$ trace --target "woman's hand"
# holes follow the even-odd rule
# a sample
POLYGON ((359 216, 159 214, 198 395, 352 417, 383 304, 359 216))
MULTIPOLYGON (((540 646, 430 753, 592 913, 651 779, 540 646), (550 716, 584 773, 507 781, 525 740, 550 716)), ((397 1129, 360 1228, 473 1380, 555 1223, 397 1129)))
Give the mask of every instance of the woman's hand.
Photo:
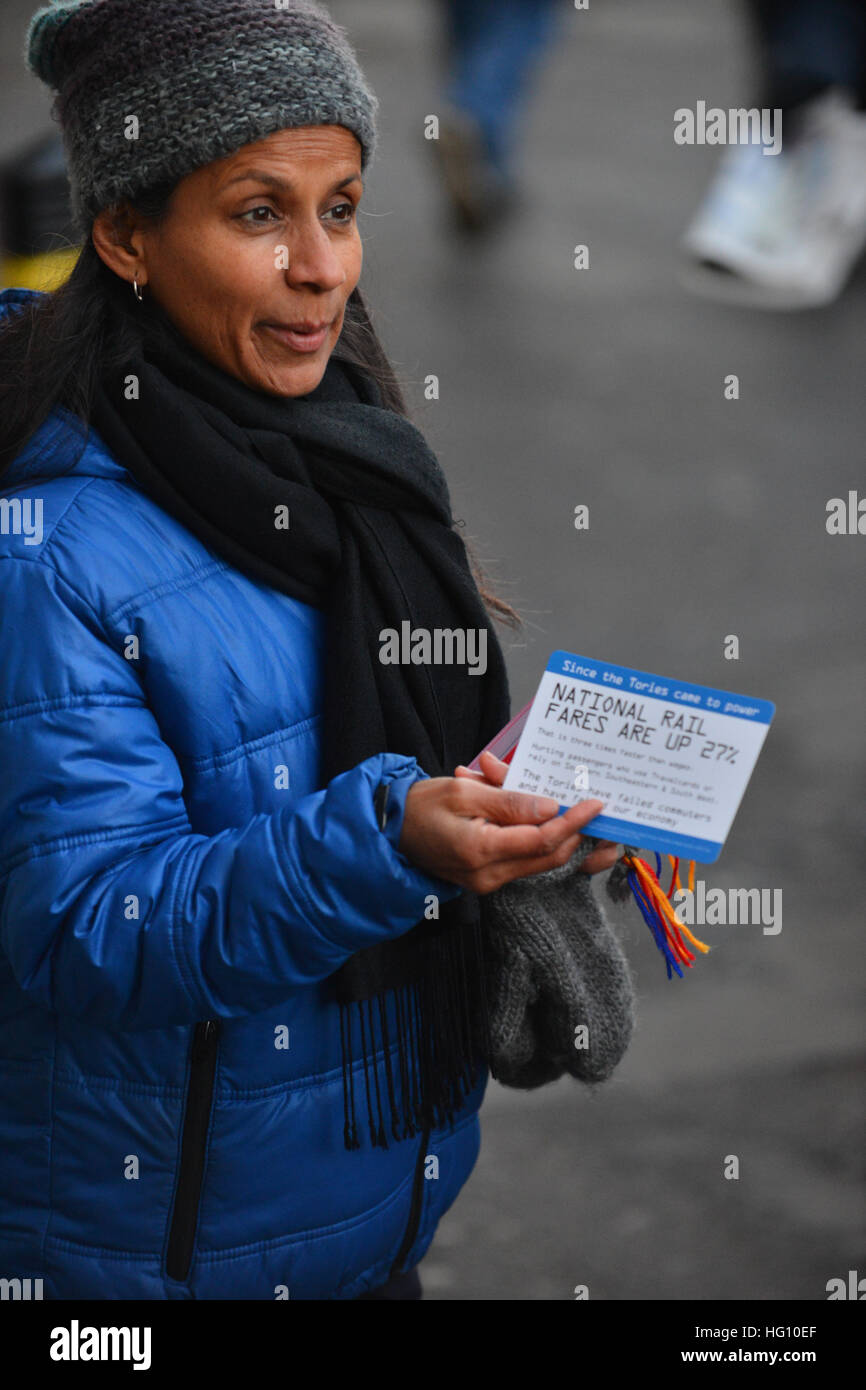
MULTIPOLYGON (((581 842, 580 829, 600 812, 604 804, 596 799, 582 802, 560 815, 555 799, 507 790, 493 781, 471 775, 418 780, 407 793, 399 849, 413 863, 426 872, 483 895, 516 878, 532 875, 565 864, 581 842)), ((594 852, 592 859, 605 856, 597 868, 611 867, 617 856, 607 849, 594 852)), ((499 770, 490 768, 496 778, 499 770)))
MULTIPOLYGON (((473 771, 459 764, 455 771, 455 776, 473 778, 495 786, 502 786, 508 769, 508 764, 488 751, 483 751, 479 759, 482 771, 473 771)), ((591 874, 611 869, 620 857, 618 843, 605 840, 601 840, 597 849, 587 856, 579 867, 582 871, 591 874)))

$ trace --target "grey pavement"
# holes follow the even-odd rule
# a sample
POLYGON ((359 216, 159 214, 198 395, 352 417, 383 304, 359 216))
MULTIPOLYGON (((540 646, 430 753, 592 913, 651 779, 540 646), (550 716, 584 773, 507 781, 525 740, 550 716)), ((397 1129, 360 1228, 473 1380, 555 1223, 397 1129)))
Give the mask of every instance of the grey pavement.
MULTIPOLYGON (((752 925, 703 928, 712 950, 685 979, 670 981, 636 908, 610 909, 638 977, 639 1021, 631 1049, 612 1080, 591 1094, 570 1080, 526 1094, 491 1084, 482 1114, 482 1154, 421 1269, 430 1300, 569 1300, 583 1283, 592 1299, 824 1299, 827 1279, 866 1268, 864 1182, 864 714, 863 537, 826 534, 826 501, 864 484, 866 275, 861 268, 843 299, 829 310, 775 315, 719 307, 693 297, 679 284, 677 241, 706 187, 717 153, 673 144, 673 110, 702 100, 725 107, 750 102, 750 61, 737 5, 676 0, 607 0, 579 13, 563 0, 562 27, 523 125, 521 211, 482 246, 457 242, 448 230, 423 117, 439 110, 437 6, 420 0, 332 0, 382 101, 382 151, 367 183, 364 286, 419 423, 446 466, 455 506, 498 589, 527 619, 522 637, 504 635, 516 709, 529 699, 554 647, 774 700, 778 714, 721 860, 699 873, 710 885, 782 889, 783 928, 773 936, 752 925), (574 531, 573 507, 590 504, 590 530, 574 531), (572 269, 575 244, 590 246, 589 270, 572 269), (740 376, 740 400, 724 400, 723 378, 740 376), (426 375, 440 376, 440 400, 424 401, 426 375), (740 637, 740 660, 723 659, 726 635, 740 637), (739 1157, 739 1179, 724 1178, 726 1156, 739 1157)), ((47 124, 48 98, 18 70, 16 54, 31 5, 7 0, 0 23, 0 156, 47 124)))

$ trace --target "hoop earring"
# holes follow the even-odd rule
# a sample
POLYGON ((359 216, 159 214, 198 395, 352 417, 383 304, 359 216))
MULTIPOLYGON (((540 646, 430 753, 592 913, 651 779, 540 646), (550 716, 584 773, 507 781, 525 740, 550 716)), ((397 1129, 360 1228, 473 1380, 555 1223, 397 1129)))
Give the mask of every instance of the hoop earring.
POLYGON ((137 276, 134 276, 133 287, 136 298, 139 302, 143 302, 143 294, 138 282, 137 276))

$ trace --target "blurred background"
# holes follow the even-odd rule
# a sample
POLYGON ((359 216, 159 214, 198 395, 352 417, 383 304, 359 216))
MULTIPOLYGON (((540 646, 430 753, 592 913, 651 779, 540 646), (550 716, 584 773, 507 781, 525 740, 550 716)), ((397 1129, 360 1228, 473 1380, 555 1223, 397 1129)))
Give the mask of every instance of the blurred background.
MULTIPOLYGON (((366 184, 364 288, 418 424, 441 457, 459 516, 495 590, 524 616, 521 635, 502 630, 516 711, 529 700, 553 648, 773 700, 777 716, 720 861, 698 872, 709 887, 782 889, 782 931, 770 936, 756 924, 699 927, 712 952, 672 982, 635 905, 608 909, 634 966, 639 994, 638 1030, 615 1078, 591 1094, 570 1079, 526 1094, 491 1084, 482 1114, 482 1156, 420 1269, 430 1300, 566 1300, 585 1284, 591 1299, 825 1299, 828 1279, 866 1272, 864 1180, 864 698, 863 535, 827 533, 827 502, 866 490, 864 369, 866 181, 860 0, 818 4, 782 5, 684 0, 551 0, 529 15, 522 0, 331 0, 381 101, 382 148, 366 184), (780 156, 749 162, 743 152, 674 142, 675 110, 783 105, 792 135, 780 156), (576 505, 589 506, 589 529, 574 529, 576 505), (724 659, 727 636, 739 637, 739 660, 724 659), (724 1178, 726 1156, 739 1157, 739 1179, 724 1178), (576 246, 586 246, 586 268, 575 269, 576 246)), ((49 97, 20 58, 31 0, 4 0, 0 28, 0 142, 4 284, 65 266, 56 150, 32 146, 53 131, 49 97)))

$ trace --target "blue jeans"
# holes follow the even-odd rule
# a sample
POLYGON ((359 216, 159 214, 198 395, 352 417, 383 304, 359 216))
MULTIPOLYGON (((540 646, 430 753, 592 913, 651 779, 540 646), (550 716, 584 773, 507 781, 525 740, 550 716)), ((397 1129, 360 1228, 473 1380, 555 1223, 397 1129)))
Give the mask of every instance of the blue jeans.
POLYGON ((444 95, 456 107, 472 115, 480 125, 491 161, 505 177, 510 177, 513 167, 516 127, 531 68, 549 42, 555 29, 557 0, 444 0, 450 44, 450 60, 444 95))

